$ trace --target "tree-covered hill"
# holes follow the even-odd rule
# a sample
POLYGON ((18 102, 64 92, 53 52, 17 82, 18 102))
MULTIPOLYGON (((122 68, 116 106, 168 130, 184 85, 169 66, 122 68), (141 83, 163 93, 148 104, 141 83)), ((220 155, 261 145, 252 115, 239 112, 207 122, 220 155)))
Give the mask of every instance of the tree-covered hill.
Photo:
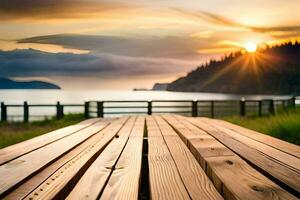
POLYGON ((54 84, 42 81, 16 81, 8 78, 0 77, 0 89, 61 89, 59 86, 54 84))
POLYGON ((185 77, 180 78, 173 82, 168 87, 168 91, 208 92, 227 93, 250 94, 300 94, 300 42, 290 42, 281 45, 270 47, 268 46, 261 48, 255 53, 245 53, 239 52, 226 56, 219 61, 211 60, 208 64, 200 66, 185 77))

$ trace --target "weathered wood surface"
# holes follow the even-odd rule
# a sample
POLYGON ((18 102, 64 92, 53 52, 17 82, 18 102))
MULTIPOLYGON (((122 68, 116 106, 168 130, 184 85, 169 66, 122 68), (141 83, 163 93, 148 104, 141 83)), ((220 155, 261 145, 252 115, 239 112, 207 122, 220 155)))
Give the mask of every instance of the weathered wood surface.
POLYGON ((277 149, 278 150, 285 152, 298 158, 300 158, 300 147, 296 145, 287 142, 270 136, 265 134, 262 134, 258 132, 239 126, 222 120, 218 120, 214 119, 215 120, 211 120, 213 124, 222 126, 229 129, 234 131, 240 134, 262 143, 270 146, 277 149))
POLYGON ((124 118, 113 122, 108 126, 96 135, 100 137, 95 138, 92 144, 89 145, 86 149, 71 160, 65 163, 63 167, 58 170, 42 184, 32 192, 28 196, 28 198, 34 198, 38 193, 39 199, 45 199, 64 198, 67 193, 68 188, 73 186, 72 185, 77 180, 73 180, 79 178, 82 174, 81 170, 86 171, 86 169, 104 149, 109 142, 113 139, 128 118, 124 118))
POLYGON ((250 139, 245 140, 245 136, 240 135, 230 130, 220 127, 212 125, 213 124, 206 119, 197 118, 199 119, 189 119, 189 121, 202 129, 206 131, 230 149, 236 153, 244 159, 249 162, 265 174, 271 176, 274 180, 279 182, 289 189, 300 195, 300 170, 299 172, 300 164, 299 159, 295 157, 264 144, 250 139))
POLYGON ((220 194, 217 191, 203 170, 197 162, 195 158, 184 143, 177 134, 161 117, 157 116, 155 119, 158 126, 162 135, 175 163, 180 175, 183 182, 189 194, 192 199, 208 199, 206 200, 212 199, 216 200, 217 199, 222 199, 220 194))
POLYGON ((287 200, 300 198, 300 170, 299 147, 277 139, 219 120, 204 118, 191 118, 174 115, 158 115, 156 116, 136 116, 107 119, 90 119, 76 125, 70 126, 0 150, 0 199, 148 199, 224 199, 228 200, 277 199, 287 200))
POLYGON ((12 145, 2 149, 0 149, 0 165, 1 165, 18 157, 42 147, 48 144, 56 141, 64 137, 68 136, 77 132, 99 121, 99 119, 91 119, 82 122, 78 124, 70 126, 57 130, 51 132, 46 135, 36 137, 30 140, 25 141, 17 144, 16 145, 12 145))
POLYGON ((135 118, 133 117, 128 120, 126 124, 122 128, 118 134, 94 162, 80 179, 73 190, 68 196, 67 199, 97 199, 101 192, 104 188, 106 182, 108 181, 109 177, 113 170, 127 142, 133 126, 135 122, 135 118), (93 186, 97 185, 97 187, 93 186))
POLYGON ((155 121, 153 117, 148 117, 146 123, 147 123, 148 141, 148 147, 149 177, 149 185, 150 195, 151 199, 190 199, 189 195, 181 178, 171 154, 162 136, 159 128, 155 121))
POLYGON ((132 199, 138 199, 141 174, 142 160, 142 154, 145 119, 144 117, 138 117, 135 123, 128 141, 115 167, 105 188, 102 194, 100 199, 108 199, 106 200, 114 199, 123 200, 132 199))
POLYGON ((19 183, 32 175, 39 170, 43 169, 45 167, 50 163, 54 161, 67 152, 104 128, 108 124, 103 122, 98 122, 89 127, 78 132, 77 133, 61 139, 54 143, 52 143, 37 150, 24 155, 13 160, 0 166, 0 177, 7 181, 0 182, 0 194, 8 190, 19 183), (12 169, 16 172, 10 173, 12 169))
MULTIPOLYGON (((270 198, 285 199, 294 199, 296 198, 261 174, 244 161, 238 156, 210 135, 207 133, 200 130, 189 122, 186 118, 168 116, 164 118, 177 130, 178 123, 186 127, 186 132, 190 131, 201 136, 197 139, 193 138, 190 142, 190 148, 195 155, 199 160, 201 166, 205 169, 207 174, 211 179, 218 190, 226 199, 266 199, 270 198)), ((183 132, 178 130, 180 135, 185 133, 183 132)), ((181 125, 181 131, 183 128, 181 125)))

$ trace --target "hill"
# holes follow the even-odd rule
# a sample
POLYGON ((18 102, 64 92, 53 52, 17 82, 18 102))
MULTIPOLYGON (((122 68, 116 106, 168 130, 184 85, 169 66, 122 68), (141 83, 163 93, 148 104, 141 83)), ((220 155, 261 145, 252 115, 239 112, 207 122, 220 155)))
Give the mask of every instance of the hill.
POLYGON ((256 53, 243 53, 241 52, 233 53, 225 57, 218 61, 212 59, 209 63, 200 66, 186 76, 178 79, 170 84, 167 89, 171 91, 200 92, 232 93, 239 94, 300 94, 300 42, 293 43, 289 42, 281 45, 271 47, 267 46, 259 49, 256 53))
POLYGON ((166 91, 168 86, 168 83, 155 83, 152 89, 152 90, 157 91, 166 91))
POLYGON ((0 89, 61 89, 60 87, 54 84, 41 81, 16 81, 6 78, 0 77, 0 89))

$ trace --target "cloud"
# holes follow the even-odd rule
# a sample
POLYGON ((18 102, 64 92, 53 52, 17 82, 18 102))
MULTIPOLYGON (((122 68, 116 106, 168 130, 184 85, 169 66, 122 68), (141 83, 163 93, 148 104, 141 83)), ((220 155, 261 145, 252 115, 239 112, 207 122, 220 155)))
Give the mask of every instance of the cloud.
POLYGON ((84 76, 113 78, 117 80, 119 76, 127 77, 134 76, 157 75, 172 75, 189 71, 194 67, 196 63, 186 61, 170 59, 133 58, 135 57, 118 56, 103 54, 83 54, 79 55, 68 53, 48 53, 30 49, 28 50, 0 51, 0 72, 1 76, 10 77, 48 77, 55 76, 82 77, 84 76))
POLYGON ((276 31, 285 32, 300 32, 300 26, 276 26, 272 27, 250 27, 253 31, 260 32, 264 32, 262 33, 269 32, 278 32, 276 31))
POLYGON ((201 59, 201 55, 197 52, 199 48, 210 46, 211 42, 206 39, 187 36, 170 36, 160 37, 156 36, 148 37, 147 36, 141 37, 131 37, 109 36, 77 35, 69 35, 63 34, 61 35, 52 35, 28 38, 18 40, 17 42, 22 43, 54 44, 63 46, 66 48, 86 50, 96 53, 104 54, 103 53, 116 55, 120 56, 139 57, 162 58, 190 59, 195 60, 201 59))
POLYGON ((77 18, 81 18, 97 16, 102 14, 107 11, 126 8, 128 6, 118 3, 119 4, 92 0, 30 0, 0 0, 0 12, 1 20, 7 20, 30 19, 42 19, 77 18))
POLYGON ((189 11, 177 8, 172 8, 172 11, 173 10, 184 15, 185 15, 207 21, 214 24, 219 25, 232 27, 236 28, 247 29, 256 32, 262 33, 285 32, 289 35, 292 31, 294 35, 300 34, 300 25, 290 26, 280 26, 262 27, 250 26, 236 22, 236 21, 229 19, 223 16, 217 14, 199 10, 197 12, 195 11, 189 11))
POLYGON ((204 11, 198 10, 197 12, 193 11, 190 11, 177 8, 170 8, 173 10, 179 13, 190 17, 207 21, 214 24, 221 25, 230 26, 239 27, 242 26, 238 23, 219 15, 212 13, 204 11))

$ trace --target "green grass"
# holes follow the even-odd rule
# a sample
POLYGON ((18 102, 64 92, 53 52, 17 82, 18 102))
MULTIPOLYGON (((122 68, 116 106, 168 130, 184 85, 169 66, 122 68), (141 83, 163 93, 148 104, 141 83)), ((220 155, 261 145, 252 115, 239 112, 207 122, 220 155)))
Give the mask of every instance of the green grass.
POLYGON ((284 112, 283 111, 273 116, 257 117, 241 117, 237 116, 224 118, 224 120, 259 132, 267 134, 294 144, 300 145, 300 108, 296 109, 292 109, 288 111, 284 112))
POLYGON ((78 123, 79 122, 83 120, 84 120, 84 116, 81 114, 68 114, 70 115, 66 115, 63 119, 58 120, 54 118, 41 121, 39 121, 27 123, 8 122, 0 123, 0 148, 3 148, 10 145, 18 143, 22 141, 27 140, 32 138, 43 134, 63 127, 78 123))

